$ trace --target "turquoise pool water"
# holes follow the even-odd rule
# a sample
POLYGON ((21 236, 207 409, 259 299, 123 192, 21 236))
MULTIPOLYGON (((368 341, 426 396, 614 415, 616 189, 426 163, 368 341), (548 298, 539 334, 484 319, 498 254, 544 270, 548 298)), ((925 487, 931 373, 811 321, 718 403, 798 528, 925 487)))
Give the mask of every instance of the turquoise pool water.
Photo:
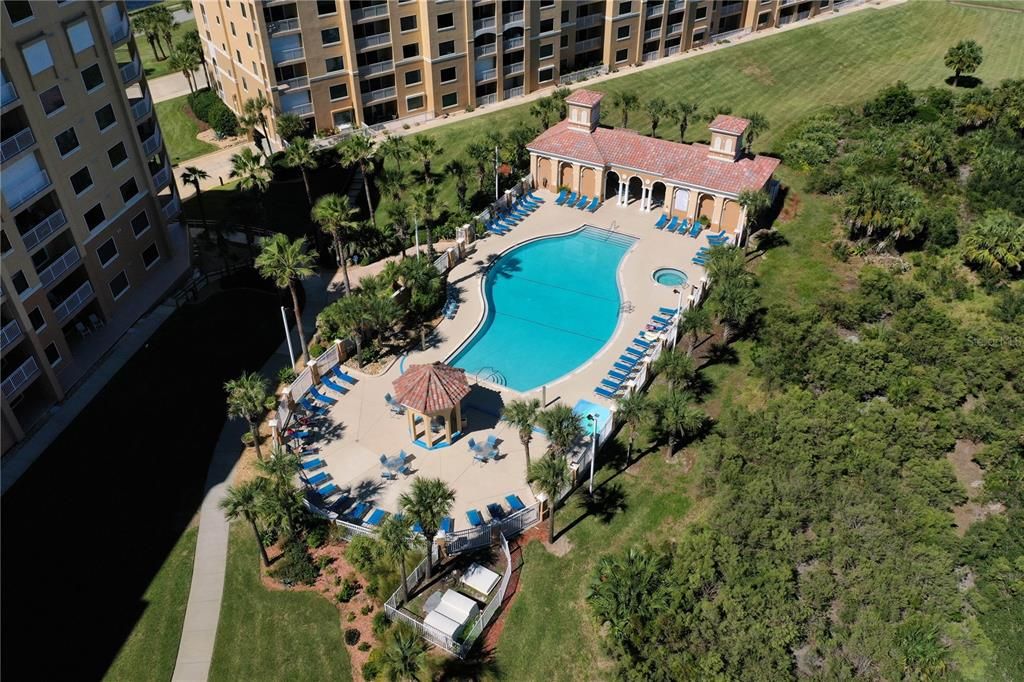
POLYGON ((508 251, 492 265, 483 284, 488 306, 487 316, 472 338, 449 362, 483 379, 522 391, 530 390, 552 381, 576 369, 605 345, 616 327, 621 304, 617 278, 618 266, 634 239, 590 226, 570 234, 532 241, 508 251))
POLYGON ((674 268, 662 268, 655 271, 652 276, 657 283, 666 286, 678 286, 686 283, 688 278, 684 272, 674 268))

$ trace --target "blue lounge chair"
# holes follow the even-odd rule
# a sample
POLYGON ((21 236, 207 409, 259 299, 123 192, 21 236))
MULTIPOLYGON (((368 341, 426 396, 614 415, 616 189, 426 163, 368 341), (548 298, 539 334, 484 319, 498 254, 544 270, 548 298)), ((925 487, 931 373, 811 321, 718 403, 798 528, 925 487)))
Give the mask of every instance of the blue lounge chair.
POLYGON ((336 366, 332 368, 331 372, 334 376, 343 381, 349 384, 353 385, 357 383, 357 379, 348 374, 340 369, 340 366, 336 366))
POLYGON ((617 362, 612 366, 617 370, 628 373, 631 372, 635 369, 635 366, 626 364, 621 362, 617 362))
POLYGON ((318 416, 322 416, 327 413, 327 409, 317 405, 311 401, 308 397, 304 396, 299 400, 300 405, 307 411, 318 416))
POLYGON ((631 367, 635 365, 639 362, 639 357, 624 354, 619 357, 619 361, 631 367))
POLYGON ((600 205, 600 201, 598 197, 594 196, 590 203, 586 208, 587 211, 592 213, 596 211, 600 205))
POLYGON ((467 519, 472 527, 479 527, 484 525, 484 521, 482 516, 478 510, 474 509, 471 509, 466 512, 467 519))
POLYGON ((564 189, 560 191, 554 202, 558 205, 563 205, 566 201, 568 197, 568 190, 564 189))
POLYGON ((484 230, 500 236, 507 234, 508 230, 496 225, 493 223, 488 223, 484 230))
POLYGON ((454 528, 454 520, 450 517, 444 517, 441 521, 440 528, 443 532, 448 533, 453 532, 454 528))
POLYGON ((570 192, 569 196, 565 199, 564 205, 569 206, 573 206, 580 196, 575 192, 570 192))
POLYGON ((378 508, 373 511, 370 516, 366 519, 365 524, 372 526, 377 526, 386 519, 389 513, 378 508))
POLYGON ((503 507, 498 503, 487 503, 487 509, 492 519, 499 520, 507 515, 503 507))
POLYGON ((699 221, 695 221, 689 233, 691 238, 697 238, 701 231, 703 227, 702 223, 699 221))
POLYGON ((349 390, 335 381, 330 377, 324 374, 321 378, 322 383, 330 389, 342 395, 346 394, 349 390))
POLYGON ((575 208, 582 209, 588 203, 589 199, 588 195, 584 195, 575 203, 575 208))
POLYGON ((505 499, 508 504, 510 508, 513 512, 518 511, 525 509, 525 505, 518 496, 514 494, 509 494, 511 495, 507 495, 505 499))
POLYGON ((655 228, 660 230, 664 228, 669 221, 668 215, 662 214, 658 220, 655 224, 655 228))
POLYGON ((323 483, 327 482, 330 478, 330 474, 326 472, 321 472, 307 479, 307 483, 311 486, 316 487, 323 483))
POLYGON ((696 258, 691 259, 692 264, 703 266, 707 264, 707 260, 696 258))
POLYGON ((623 382, 605 378, 600 381, 602 385, 611 389, 619 389, 623 382))
POLYGON ((642 357, 645 353, 644 351, 631 347, 625 349, 625 353, 631 354, 637 357, 642 357))
POLYGON ((599 395, 610 399, 615 398, 615 393, 606 389, 602 387, 596 387, 594 390, 595 393, 599 395))
POLYGON ((301 431, 295 431, 288 435, 288 438, 291 439, 303 440, 311 437, 312 433, 306 429, 301 431))
POLYGON ((672 321, 662 317, 656 316, 652 316, 652 320, 657 324, 664 326, 668 325, 672 321))
POLYGON ((531 199, 539 203, 544 203, 545 199, 531 191, 527 196, 531 199))
POLYGON ((309 393, 316 399, 328 405, 334 405, 337 403, 337 399, 327 396, 323 394, 314 386, 309 389, 309 393))
POLYGON ((609 370, 608 375, 617 380, 621 383, 629 378, 629 375, 624 373, 613 370, 609 370))
POLYGON ((659 313, 666 315, 671 316, 675 315, 679 309, 675 308, 659 307, 659 313))
POLYGON ((678 218, 673 216, 671 220, 666 227, 667 231, 672 233, 676 232, 678 224, 678 218))
POLYGON ((329 483, 329 484, 317 490, 318 494, 325 499, 330 497, 340 492, 340 488, 333 483, 329 483))
POLYGON ((646 349, 652 345, 652 342, 647 341, 639 337, 635 337, 632 342, 634 344, 646 349))
POLYGON ((325 466, 325 461, 319 458, 303 462, 302 462, 301 466, 304 471, 311 471, 321 467, 325 466))
POLYGON ((366 515, 370 508, 368 504, 364 502, 359 502, 345 515, 359 523, 361 523, 364 516, 366 515))

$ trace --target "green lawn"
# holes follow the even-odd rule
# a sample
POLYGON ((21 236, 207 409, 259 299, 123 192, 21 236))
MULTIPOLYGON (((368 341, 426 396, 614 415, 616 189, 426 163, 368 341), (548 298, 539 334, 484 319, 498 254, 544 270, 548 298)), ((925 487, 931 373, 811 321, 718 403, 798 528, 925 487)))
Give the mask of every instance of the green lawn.
POLYGON ((111 681, 168 680, 172 675, 177 654, 191 581, 198 530, 194 526, 185 531, 143 595, 146 609, 103 679, 111 681))
POLYGON ((199 131, 195 120, 187 110, 187 95, 155 104, 156 112, 161 128, 165 144, 171 159, 172 164, 177 164, 192 158, 215 151, 217 147, 211 144, 198 140, 196 136, 199 131))
POLYGON ((210 676, 210 680, 351 680, 350 662, 342 636, 339 612, 325 598, 310 592, 269 591, 259 582, 259 555, 251 530, 246 524, 234 524, 231 531, 224 595, 210 676))
MULTIPOLYGON (((137 34, 134 39, 142 61, 147 79, 155 78, 166 75, 174 70, 169 65, 169 59, 158 59, 151 46, 144 34, 137 34)), ((177 43, 183 35, 189 31, 196 29, 196 22, 194 18, 176 25, 173 34, 173 43, 177 43)), ((119 61, 128 61, 127 45, 117 49, 119 61)), ((161 48, 160 55, 165 54, 161 48)), ((162 40, 161 46, 166 47, 162 40)))
POLYGON ((1009 9, 1024 12, 1024 0, 955 0, 960 4, 975 6, 981 9, 1009 9))

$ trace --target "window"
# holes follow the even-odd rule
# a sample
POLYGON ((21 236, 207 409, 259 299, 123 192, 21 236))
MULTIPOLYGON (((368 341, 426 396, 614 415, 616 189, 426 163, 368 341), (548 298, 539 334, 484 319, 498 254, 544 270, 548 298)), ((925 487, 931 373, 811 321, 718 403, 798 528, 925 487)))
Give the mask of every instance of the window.
POLYGON ((61 356, 54 342, 49 343, 44 350, 47 360, 51 366, 56 366, 61 360, 61 356))
POLYGON ((123 201, 126 203, 138 194, 139 194, 139 189, 134 176, 120 186, 120 190, 123 201))
POLYGON ((336 27, 332 28, 321 30, 321 41, 324 46, 340 43, 341 42, 340 29, 336 27))
POLYGON ((411 111, 423 108, 424 104, 424 99, 423 95, 414 95, 406 98, 406 104, 407 110, 411 111))
POLYGON ((160 258, 159 250, 154 242, 142 252, 142 258, 144 265, 147 270, 151 268, 160 258))
POLYGON ((442 56, 450 55, 455 53, 455 41, 446 41, 439 44, 439 55, 442 56))
POLYGON ((119 142, 108 150, 108 156, 112 168, 116 168, 122 164, 127 158, 126 150, 124 144, 119 142))
POLYGON ((692 39, 694 43, 702 42, 704 39, 705 33, 704 29, 699 31, 695 32, 692 39))
POLYGON ((339 84, 330 86, 329 91, 330 99, 333 101, 343 99, 348 97, 347 86, 346 84, 339 84))
POLYGON ((65 102, 61 92, 59 86, 53 86, 40 94, 39 96, 42 107, 44 111, 48 116, 56 112, 65 107, 65 102))
POLYGON ((58 149, 62 157, 68 155, 80 147, 77 136, 73 127, 60 133, 54 138, 58 149))
POLYGON ((39 307, 35 307, 28 315, 29 321, 35 331, 39 332, 46 327, 46 322, 39 307))
POLYGON ((98 126, 101 131, 105 130, 115 123, 117 122, 111 104, 107 104, 102 108, 94 113, 98 126))
POLYGON ((538 82, 548 82, 554 79, 554 67, 547 67, 538 71, 538 82))
POLYGON ((243 89, 244 91, 248 92, 247 80, 243 77, 242 79, 242 83, 243 89))
POLYGON ((90 188, 93 184, 92 178, 87 167, 84 167, 70 176, 70 181, 76 195, 80 195, 90 188))
POLYGON ((569 10, 562 10, 560 17, 561 24, 566 24, 570 22, 569 10))
POLYGON ((253 45, 252 37, 251 33, 247 32, 246 34, 246 38, 248 46, 251 48, 255 45, 253 45))
POLYGON ((129 282, 125 272, 123 270, 109 282, 109 287, 114 299, 117 300, 129 287, 129 282))
POLYGON ((569 37, 567 34, 563 34, 560 38, 560 47, 563 48, 567 48, 569 43, 569 37))
POLYGON ((241 14, 243 18, 247 18, 247 15, 246 6, 244 3, 240 5, 241 13, 241 14))
POLYGON ((619 9, 618 14, 620 15, 627 14, 631 12, 631 8, 632 2, 628 1, 624 2, 619 2, 619 9))
POLYGON ((405 73, 405 82, 406 86, 416 85, 422 82, 422 78, 421 71, 417 69, 405 73))
POLYGON ((53 66, 52 56, 49 50, 46 40, 43 39, 22 48, 22 53, 30 74, 35 75, 53 66))
POLYGON ((617 35, 616 33, 617 40, 621 40, 628 39, 630 35, 630 25, 625 25, 617 28, 617 35))
POLYGON ((137 238, 150 228, 150 223, 148 219, 148 216, 144 210, 131 219, 131 224, 133 233, 137 238))
POLYGON ((332 14, 337 12, 337 7, 336 0, 317 0, 316 7, 317 5, 317 14, 320 15, 332 14))
POLYGON ((90 92, 103 85, 103 77, 98 64, 95 64, 81 71, 84 85, 87 92, 90 92))
POLYGON ((232 35, 233 36, 237 37, 235 26, 232 20, 229 24, 230 31, 232 35))
POLYGON ((457 79, 457 71, 456 67, 449 67, 440 70, 440 79, 441 83, 446 83, 454 81, 457 79))
POLYGON ((94 45, 94 41, 92 33, 87 20, 84 19, 67 27, 66 32, 73 51, 76 54, 94 45))
POLYGON ((13 246, 10 242, 5 230, 0 229, 0 252, 5 254, 12 250, 13 250, 13 246))
POLYGON ((540 23, 540 33, 546 33, 554 30, 554 18, 548 18, 546 19, 542 19, 540 23))
POLYGON ((241 58, 240 52, 237 48, 236 51, 236 60, 240 65, 244 63, 243 62, 241 58))
POLYGON ((402 50, 403 58, 406 59, 417 57, 419 54, 419 47, 418 43, 410 43, 402 46, 402 50))
POLYGON ((454 14, 450 12, 448 13, 437 15, 437 27, 439 31, 454 28, 454 14))
POLYGON ((344 58, 339 56, 326 59, 325 62, 325 68, 328 73, 338 71, 344 70, 344 58))
POLYGON ((113 238, 110 238, 99 247, 96 251, 97 256, 101 265, 105 267, 117 257, 118 251, 113 238))
POLYGON ((705 18, 707 14, 707 7, 703 6, 696 9, 694 17, 695 22, 705 18))
POLYGON ((555 3, 554 0, 540 0, 540 6, 542 9, 546 8, 553 7, 555 3))
POLYGON ((539 55, 540 59, 546 59, 552 57, 554 53, 554 44, 552 43, 541 44, 539 50, 539 55))
POLYGON ((628 60, 628 49, 621 49, 616 51, 615 58, 615 63, 620 63, 624 62, 628 60))
POLYGON ((757 22, 759 26, 769 23, 770 17, 770 12, 764 12, 758 16, 757 22))
POLYGON ((452 93, 442 94, 442 108, 448 108, 452 107, 457 106, 458 102, 458 93, 453 91, 452 93))
POLYGON ((105 221, 105 214, 101 204, 97 204, 83 215, 85 221, 90 230, 94 230, 105 221))
POLYGON ((352 110, 345 110, 343 111, 332 112, 332 120, 335 128, 342 129, 348 129, 352 127, 352 110))
POLYGON ((27 0, 5 0, 5 4, 8 15, 12 24, 17 24, 32 18, 33 15, 30 4, 27 0))
POLYGON ((29 288, 28 282, 23 272, 24 271, 17 271, 12 278, 12 283, 17 293, 20 295, 29 288))
POLYGON ((417 25, 416 17, 414 14, 409 16, 405 16, 400 18, 400 29, 402 32, 409 31, 416 29, 417 25))

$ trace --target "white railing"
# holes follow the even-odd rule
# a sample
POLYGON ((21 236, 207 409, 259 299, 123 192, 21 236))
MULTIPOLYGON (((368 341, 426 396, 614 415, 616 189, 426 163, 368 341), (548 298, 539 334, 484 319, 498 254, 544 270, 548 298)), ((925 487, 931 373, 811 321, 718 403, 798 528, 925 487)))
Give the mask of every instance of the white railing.
POLYGON ((670 12, 685 8, 686 0, 670 0, 669 5, 669 10, 670 12))
POLYGON ((606 74, 608 69, 603 65, 599 65, 560 76, 559 81, 560 84, 569 84, 606 74))
POLYGON ((380 100, 396 97, 396 87, 389 87, 376 90, 363 94, 363 103, 366 104, 380 100))
POLYGON ((577 30, 582 29, 602 23, 604 18, 602 13, 596 13, 594 14, 590 14, 579 18, 578 16, 575 23, 577 30))
POLYGON ((132 104, 131 108, 134 119, 137 121, 148 115, 152 109, 152 100, 148 93, 139 101, 132 104))
POLYGON ((578 41, 575 46, 575 50, 577 53, 589 51, 597 47, 601 44, 601 38, 592 38, 582 41, 578 41))
POLYGON ((268 33, 272 34, 296 30, 300 29, 299 21, 297 17, 285 19, 267 23, 268 33))
POLYGON ((715 34, 711 36, 710 40, 715 41, 719 41, 729 39, 750 33, 750 29, 738 29, 731 31, 715 34))
POLYGON ((139 78, 141 71, 141 64, 137 53, 132 61, 120 67, 121 78, 126 85, 139 78))
POLYGON ((487 81, 496 78, 497 73, 496 69, 492 68, 481 71, 476 74, 476 79, 478 82, 483 81, 487 81))
POLYGON ((283 111, 301 116, 313 113, 313 106, 311 102, 299 102, 301 103, 291 104, 282 107, 283 111))
POLYGON ((725 17, 740 13, 743 8, 743 2, 737 1, 730 5, 719 7, 719 17, 725 17))
POLYGON ((272 60, 274 64, 278 64, 290 61, 302 59, 304 58, 304 48, 301 46, 276 51, 272 51, 272 60))
POLYGON ((642 55, 642 61, 647 62, 652 61, 658 59, 660 55, 658 51, 653 51, 651 52, 647 52, 642 55))
POLYGON ((682 32, 683 22, 679 22, 674 24, 669 25, 667 31, 667 35, 672 35, 682 32))
POLYGON ((4 107, 18 98, 18 95, 13 83, 5 82, 0 85, 0 101, 4 107))
POLYGON ((61 227, 67 223, 66 217, 61 209, 57 209, 21 236, 26 249, 30 251, 40 244, 47 237, 54 233, 61 227))
POLYGON ((0 158, 4 161, 8 160, 35 144, 36 140, 30 127, 26 127, 12 136, 4 140, 0 145, 0 158))
POLYGON ((398 609, 386 604, 385 611, 390 619, 403 621, 412 627, 418 634, 429 642, 444 649, 450 653, 460 657, 463 655, 463 648, 461 644, 441 631, 398 609))
POLYGON ((17 320, 12 320, 1 328, 0 329, 0 349, 5 348, 12 343, 22 337, 22 330, 17 320))
POLYGON ((343 140, 353 135, 357 134, 369 137, 372 137, 372 133, 368 127, 364 125, 359 127, 351 127, 332 135, 320 138, 314 138, 311 143, 313 150, 320 150, 335 146, 343 140))
POLYGON ((496 43, 488 43, 480 46, 476 46, 474 51, 475 57, 479 58, 483 56, 492 55, 496 53, 496 43))
POLYGON ((171 170, 170 165, 166 165, 151 176, 157 189, 161 189, 170 182, 171 170))
POLYGON ((378 5, 367 6, 356 8, 352 8, 351 12, 352 18, 355 21, 386 16, 388 13, 388 8, 387 3, 382 3, 378 5))
POLYGON ((308 76, 300 76, 294 78, 278 81, 278 88, 297 89, 304 88, 309 86, 309 80, 308 76))
POLYGON ((494 16, 486 17, 480 19, 474 20, 473 25, 474 31, 479 31, 487 29, 493 29, 496 24, 496 20, 494 16))
POLYGON ((440 274, 444 275, 448 270, 451 264, 447 251, 436 258, 434 262, 434 266, 440 274))
POLYGON ((339 349, 338 345, 332 343, 328 349, 315 359, 316 366, 321 376, 335 366, 339 364, 339 349))
POLYGON ((108 26, 108 30, 110 34, 111 43, 118 43, 128 38, 130 29, 128 19, 123 17, 121 23, 112 27, 108 26))
POLYGON ((513 537, 531 528, 541 521, 539 504, 535 504, 509 515, 497 522, 503 537, 508 538, 513 537))
POLYGON ((525 45, 525 37, 513 37, 515 38, 510 38, 503 41, 503 49, 506 51, 513 50, 521 48, 525 45))
POLYGON ((4 192, 10 209, 14 209, 50 185, 50 180, 46 171, 41 169, 32 176, 21 181, 14 187, 10 188, 10 194, 6 188, 4 192))
POLYGON ((661 37, 662 27, 656 28, 645 31, 644 36, 644 41, 651 40, 661 37))
POLYGON ((506 89, 503 92, 503 98, 508 99, 522 96, 525 91, 524 85, 512 88, 506 89))
POLYGON ((357 50, 389 44, 391 40, 390 32, 387 32, 356 39, 355 43, 357 50))
POLYGON ((666 48, 666 56, 671 56, 677 54, 681 51, 681 47, 679 44, 666 48))
POLYGON ((59 321, 63 321, 82 306, 93 294, 93 288, 91 282, 86 281, 53 310, 59 321))
POLYGON ((31 356, 24 362, 7 377, 2 381, 2 395, 6 398, 11 398, 20 388, 28 383, 39 374, 39 368, 34 358, 31 356))
POLYGON ((181 206, 179 197, 174 196, 171 200, 162 206, 162 213, 164 214, 165 218, 169 220, 181 212, 181 206))
POLYGON ((154 125, 154 132, 145 140, 144 140, 142 145, 144 153, 147 157, 153 155, 160 148, 161 142, 161 133, 158 125, 154 125))
POLYGON ((504 26, 515 23, 520 23, 524 21, 524 12, 522 11, 512 12, 502 14, 503 21, 504 26))
POLYGON ((377 74, 390 72, 394 70, 394 64, 393 60, 385 60, 371 65, 358 67, 359 76, 367 76, 377 74))
POLYGON ((481 106, 496 103, 497 101, 497 97, 496 93, 483 96, 476 98, 476 106, 481 106))
POLYGON ((464 530, 446 534, 445 539, 446 551, 449 556, 489 545, 491 540, 491 531, 489 525, 479 527, 471 528, 464 530))
POLYGON ((76 246, 73 246, 38 274, 41 286, 45 287, 55 282, 58 278, 81 260, 81 256, 76 246))
POLYGON ((291 397, 295 401, 300 400, 305 393, 311 388, 313 384, 311 370, 307 368, 300 373, 289 389, 291 397))
POLYGON ((661 15, 664 9, 664 5, 660 3, 658 4, 651 4, 646 7, 645 13, 645 17, 649 17, 661 15))
POLYGON ((288 401, 279 401, 279 402, 276 412, 276 417, 278 426, 282 431, 286 428, 290 420, 292 414, 287 402, 288 401))
POLYGON ((503 66, 503 74, 507 76, 513 74, 522 73, 525 68, 525 62, 517 62, 515 63, 507 64, 503 66))

